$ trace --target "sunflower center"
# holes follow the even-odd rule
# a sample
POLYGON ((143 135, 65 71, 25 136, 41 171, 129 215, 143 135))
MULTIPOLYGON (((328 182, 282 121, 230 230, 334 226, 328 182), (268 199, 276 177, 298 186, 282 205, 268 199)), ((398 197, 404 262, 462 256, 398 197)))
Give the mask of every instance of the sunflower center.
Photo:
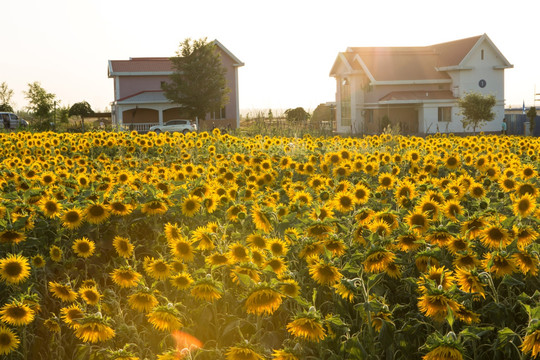
POLYGON ((57 204, 55 202, 51 201, 47 201, 45 204, 45 207, 48 212, 57 212, 58 210, 57 204))
POLYGON ((523 184, 525 185, 520 186, 518 193, 521 195, 530 194, 530 195, 534 195, 535 190, 534 189, 531 185, 527 184, 523 184))
POLYGON ((392 179, 388 177, 384 177, 381 181, 381 185, 385 187, 389 187, 392 183, 392 179))
POLYGON ((500 229, 496 228, 493 228, 488 230, 487 234, 489 238, 495 241, 499 241, 503 239, 504 238, 504 234, 503 233, 500 229))
POLYGON ((79 242, 77 246, 78 251, 82 253, 86 253, 86 252, 90 251, 90 245, 86 242, 79 242))
POLYGON ((523 174, 527 177, 529 177, 533 175, 533 170, 529 168, 525 168, 527 169, 524 169, 523 174))
POLYGON ((176 245, 176 249, 179 253, 184 254, 186 254, 190 252, 190 248, 191 249, 189 244, 184 242, 178 242, 176 245))
POLYGON ((166 264, 162 262, 158 262, 154 264, 154 268, 156 272, 160 272, 161 273, 166 272, 168 268, 166 264))
POLYGON ((23 269, 22 265, 18 262, 10 262, 4 267, 4 271, 8 276, 13 277, 20 275, 23 270, 23 269))
POLYGON ((70 211, 68 212, 67 212, 65 217, 66 221, 71 223, 79 221, 80 219, 79 213, 75 211, 70 211))
POLYGON ((103 207, 99 205, 94 205, 90 207, 89 213, 94 217, 99 217, 104 215, 105 211, 103 207))
POLYGON ((185 203, 185 208, 189 211, 191 211, 195 209, 196 207, 196 205, 194 201, 190 200, 185 203))
POLYGON ((18 306, 14 306, 16 307, 11 307, 7 309, 6 314, 9 317, 13 319, 21 319, 25 317, 28 313, 28 312, 25 308, 18 306))
POLYGON ((112 206, 113 209, 118 212, 122 212, 126 210, 126 206, 124 204, 116 202, 117 203, 113 203, 112 206))
POLYGON ((518 208, 520 212, 524 212, 528 210, 531 206, 530 201, 527 199, 521 199, 518 204, 518 208))
POLYGON ((97 295, 94 291, 88 290, 89 291, 85 291, 84 295, 90 302, 94 302, 98 300, 99 299, 97 295))
POLYGON ((447 159, 447 164, 450 166, 455 166, 457 163, 457 159, 455 157, 451 157, 447 159))
POLYGON ((1 334, 0 332, 0 348, 6 348, 10 347, 13 341, 12 340, 12 336, 11 338, 10 334, 2 332, 1 334))
POLYGON ((421 226, 421 227, 425 226, 426 222, 426 220, 424 216, 420 214, 414 214, 411 218, 411 224, 414 226, 421 226))
POLYGON ((18 239, 20 235, 16 232, 14 231, 8 230, 4 232, 1 237, 3 241, 2 242, 6 241, 7 242, 11 242, 14 240, 18 239))

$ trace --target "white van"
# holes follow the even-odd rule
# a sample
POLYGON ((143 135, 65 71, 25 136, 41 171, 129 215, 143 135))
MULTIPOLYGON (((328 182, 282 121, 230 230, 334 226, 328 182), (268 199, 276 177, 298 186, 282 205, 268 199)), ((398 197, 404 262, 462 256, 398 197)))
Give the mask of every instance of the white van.
POLYGON ((24 127, 28 126, 28 122, 27 121, 23 119, 18 117, 16 114, 8 112, 0 112, 0 128, 6 128, 6 125, 9 124, 9 129, 16 129, 20 127, 24 127))

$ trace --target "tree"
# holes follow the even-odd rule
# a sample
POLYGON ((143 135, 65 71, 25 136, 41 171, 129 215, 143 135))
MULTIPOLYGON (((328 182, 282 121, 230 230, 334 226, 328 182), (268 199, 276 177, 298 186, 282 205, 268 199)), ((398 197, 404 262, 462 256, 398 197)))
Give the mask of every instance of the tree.
POLYGON ((294 122, 303 122, 307 121, 310 117, 310 114, 307 112, 301 107, 298 107, 294 109, 289 109, 285 111, 285 113, 287 121, 294 122))
POLYGON ((535 119, 537 115, 537 112, 536 107, 532 106, 527 112, 526 115, 529 120, 530 135, 532 136, 534 131, 535 123, 535 119))
POLYGON ((14 91, 8 88, 8 86, 6 82, 2 82, 2 84, 0 84, 0 111, 9 112, 15 112, 10 104, 14 91))
POLYGON ((84 118, 94 114, 94 112, 91 107, 89 103, 85 101, 82 101, 71 106, 68 113, 69 116, 80 116, 81 118, 82 131, 84 131, 84 118))
POLYGON ((28 109, 41 121, 49 119, 55 104, 54 98, 57 96, 51 93, 47 93, 41 86, 39 82, 35 82, 28 85, 28 91, 25 92, 26 97, 29 101, 28 109))
POLYGON ((494 120, 495 115, 492 109, 495 106, 496 102, 495 96, 491 95, 484 95, 474 92, 470 92, 458 99, 457 103, 460 109, 459 114, 463 116, 462 121, 464 129, 473 128, 473 133, 476 133, 477 127, 481 126, 486 122, 494 120))
POLYGON ((207 113, 223 107, 228 101, 228 94, 230 90, 226 86, 225 69, 215 43, 207 43, 206 38, 192 41, 189 37, 181 43, 175 57, 171 58, 174 73, 170 76, 170 82, 163 83, 162 88, 165 92, 165 96, 174 103, 178 104, 183 111, 192 118, 196 117, 204 119, 207 113))

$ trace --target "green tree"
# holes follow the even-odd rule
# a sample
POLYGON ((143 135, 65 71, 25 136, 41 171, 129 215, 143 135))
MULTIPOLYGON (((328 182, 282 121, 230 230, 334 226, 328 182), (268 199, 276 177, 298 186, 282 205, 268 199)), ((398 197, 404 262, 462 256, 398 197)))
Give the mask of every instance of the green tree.
POLYGON ((84 118, 94 114, 94 112, 91 107, 89 103, 85 101, 81 101, 83 102, 76 103, 70 107, 68 114, 70 117, 73 116, 79 116, 81 119, 82 131, 84 131, 84 118))
POLYGON ((474 134, 477 128, 485 123, 494 120, 495 114, 492 110, 496 103, 495 95, 485 95, 475 92, 470 92, 458 99, 457 103, 460 109, 459 114, 463 116, 462 121, 464 129, 468 129, 472 127, 474 134))
POLYGON ((174 73, 170 76, 170 82, 164 83, 162 87, 167 98, 178 105, 186 113, 192 118, 197 117, 203 120, 207 113, 223 107, 228 101, 228 94, 230 89, 226 87, 226 70, 222 63, 221 56, 215 43, 206 41, 206 38, 192 41, 189 37, 181 43, 175 57, 171 58, 174 73))
POLYGON ((537 115, 537 112, 536 107, 532 106, 527 112, 526 115, 529 120, 530 135, 532 136, 534 131, 535 123, 535 119, 537 115))
POLYGON ((310 114, 307 112, 301 107, 298 107, 294 109, 289 109, 285 111, 285 114, 287 121, 294 122, 304 122, 310 119, 310 114))
POLYGON ((13 90, 8 88, 8 86, 6 82, 2 82, 2 84, 0 84, 0 111, 9 112, 15 112, 10 104, 14 92, 13 90))
POLYGON ((28 85, 28 91, 25 92, 26 99, 28 99, 29 103, 28 109, 41 121, 48 120, 50 117, 55 104, 54 100, 56 95, 46 92, 46 90, 42 88, 39 82, 35 82, 28 85))

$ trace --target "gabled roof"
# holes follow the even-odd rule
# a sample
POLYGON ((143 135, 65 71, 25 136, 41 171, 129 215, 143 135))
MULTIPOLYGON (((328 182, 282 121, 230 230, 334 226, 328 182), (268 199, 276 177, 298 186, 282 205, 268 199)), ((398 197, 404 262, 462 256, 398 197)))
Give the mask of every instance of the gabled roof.
POLYGON ((340 53, 331 70, 330 76, 337 76, 338 63, 346 61, 351 69, 355 69, 359 66, 372 83, 383 82, 409 81, 442 82, 450 80, 450 76, 445 71, 460 68, 466 60, 469 54, 485 40, 490 44, 503 62, 502 68, 513 67, 500 52, 486 34, 482 35, 423 47, 349 47, 345 53, 340 53))
MULTIPOLYGON (((108 71, 109 77, 127 75, 171 75, 173 72, 172 63, 169 57, 138 57, 136 58, 131 58, 128 60, 109 60, 109 66, 108 71)), ((222 51, 224 53, 233 60, 233 66, 241 66, 245 65, 218 41, 215 39, 212 43, 219 47, 222 51)))

